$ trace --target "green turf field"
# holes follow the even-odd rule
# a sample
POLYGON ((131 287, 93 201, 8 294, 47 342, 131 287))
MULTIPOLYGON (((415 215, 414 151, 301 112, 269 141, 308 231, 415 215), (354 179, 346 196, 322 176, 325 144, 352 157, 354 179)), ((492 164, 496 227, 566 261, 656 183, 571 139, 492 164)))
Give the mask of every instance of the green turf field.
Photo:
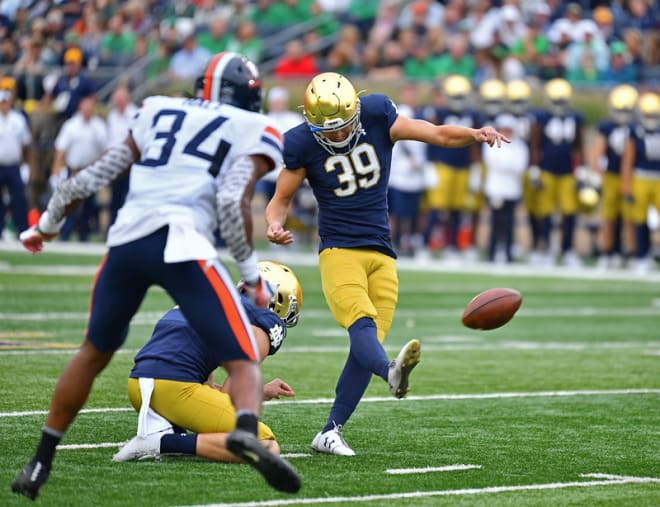
MULTIPOLYGON (((110 458, 120 443, 134 436, 137 415, 129 408, 125 387, 133 356, 171 302, 162 290, 151 290, 134 322, 126 345, 99 378, 86 406, 63 441, 50 478, 35 506, 272 506, 288 505, 441 506, 447 505, 544 506, 553 505, 660 506, 660 281, 656 278, 603 279, 596 277, 523 276, 499 272, 400 271, 400 304, 385 346, 391 358, 410 337, 422 341, 422 361, 411 378, 411 391, 408 400, 392 399, 385 383, 376 378, 343 434, 358 456, 350 458, 313 454, 308 445, 325 421, 347 350, 348 337, 333 321, 324 303, 316 266, 299 264, 289 258, 305 290, 301 323, 291 331, 280 352, 263 365, 265 381, 277 376, 292 384, 297 398, 265 404, 263 418, 276 432, 283 452, 302 475, 303 487, 297 496, 272 491, 257 473, 247 466, 218 464, 185 457, 164 457, 161 462, 113 463, 110 458), (495 286, 516 287, 525 299, 517 316, 501 329, 485 332, 466 329, 459 323, 463 307, 478 291, 495 286)), ((90 287, 99 255, 70 255, 49 252, 36 256, 15 252, 0 251, 0 506, 33 505, 28 499, 11 494, 10 483, 34 451, 54 384, 83 334, 90 287)))

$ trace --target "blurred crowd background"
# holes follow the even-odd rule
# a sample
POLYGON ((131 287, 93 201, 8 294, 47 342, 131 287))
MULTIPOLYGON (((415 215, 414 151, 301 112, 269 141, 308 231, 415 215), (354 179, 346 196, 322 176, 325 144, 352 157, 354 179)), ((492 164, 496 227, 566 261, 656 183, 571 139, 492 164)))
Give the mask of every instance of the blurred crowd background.
MULTIPOLYGON (((578 165, 597 170, 593 149, 600 123, 613 113, 608 100, 616 86, 631 85, 640 97, 660 89, 660 8, 655 0, 584 1, 491 0, 190 0, 97 0, 79 1, 3 0, 0 9, 0 100, 25 118, 28 132, 17 118, 0 123, 0 231, 7 241, 42 211, 54 185, 94 160, 111 143, 121 140, 141 98, 155 93, 187 95, 213 53, 236 50, 258 64, 265 83, 264 112, 277 117, 284 131, 301 118, 299 107, 307 80, 321 71, 336 71, 347 75, 362 90, 389 94, 409 114, 434 121, 449 121, 469 117, 473 126, 494 122, 519 98, 527 110, 551 110, 548 84, 559 78, 569 85, 568 105, 582 114, 571 157, 573 177, 578 165), (451 94, 465 96, 458 115, 441 115, 451 94), (19 157, 20 183, 8 174, 16 165, 16 153, 6 146, 11 140, 24 148, 19 157), (468 89, 447 89, 447 77, 464 77, 468 89), (511 98, 510 83, 525 82, 523 97, 511 98)), ((545 240, 544 253, 535 256, 535 233, 523 195, 510 197, 506 221, 514 220, 513 237, 503 252, 491 242, 493 204, 485 195, 488 160, 473 152, 459 163, 461 170, 478 163, 482 177, 473 176, 459 205, 431 202, 428 190, 443 185, 441 169, 420 183, 416 214, 402 231, 393 209, 394 236, 400 254, 432 257, 576 264, 604 256, 599 205, 570 210, 575 222, 566 232, 566 215, 559 205, 544 227, 561 231, 545 240)), ((89 200, 63 230, 62 239, 101 240, 128 190, 125 180, 89 200)), ((315 200, 303 187, 290 219, 300 232, 301 243, 314 244, 315 200)), ((413 147, 398 164, 423 167, 443 162, 440 155, 413 147)), ((530 157, 520 177, 524 184, 535 158, 531 137, 519 133, 530 157)), ((268 199, 274 182, 272 175, 260 185, 257 207, 268 199)), ((650 257, 657 217, 649 211, 650 257)), ((499 120, 500 127, 511 129, 510 119, 499 120)), ((618 249, 623 259, 632 254, 623 246, 618 249)), ((583 186, 576 176, 572 192, 583 186)), ((402 203, 395 188, 393 202, 402 203)))

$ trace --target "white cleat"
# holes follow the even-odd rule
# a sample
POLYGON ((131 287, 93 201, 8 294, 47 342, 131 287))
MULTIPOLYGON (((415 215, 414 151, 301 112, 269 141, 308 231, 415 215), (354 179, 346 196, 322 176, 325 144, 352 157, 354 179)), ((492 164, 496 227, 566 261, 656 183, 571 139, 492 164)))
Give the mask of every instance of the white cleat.
POLYGON ((347 444, 343 438, 341 425, 335 425, 333 428, 325 432, 320 432, 316 435, 311 444, 312 449, 318 452, 343 456, 355 456, 356 454, 347 444))
POLYGON ((149 434, 145 437, 136 436, 129 441, 123 446, 119 450, 113 457, 112 461, 116 462, 137 461, 151 458, 153 459, 160 460, 160 445, 161 437, 164 435, 174 433, 171 427, 164 430, 149 434))
POLYGON ((404 398, 407 394, 408 390, 409 376, 414 367, 419 363, 421 352, 421 345, 418 339, 413 339, 408 342, 401 350, 396 358, 390 363, 388 375, 388 383, 391 393, 397 398, 404 398))

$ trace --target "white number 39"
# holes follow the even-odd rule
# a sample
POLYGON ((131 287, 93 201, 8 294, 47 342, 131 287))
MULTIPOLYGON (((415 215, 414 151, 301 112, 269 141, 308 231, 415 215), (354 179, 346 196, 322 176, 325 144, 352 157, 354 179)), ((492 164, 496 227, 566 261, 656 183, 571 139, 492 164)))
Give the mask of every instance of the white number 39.
POLYGON ((335 195, 339 197, 346 197, 354 194, 360 188, 367 189, 377 184, 381 176, 381 169, 378 158, 372 145, 364 143, 358 146, 352 150, 350 154, 344 154, 334 155, 328 158, 325 163, 325 170, 329 173, 335 171, 339 171, 337 176, 340 186, 334 190, 335 195))

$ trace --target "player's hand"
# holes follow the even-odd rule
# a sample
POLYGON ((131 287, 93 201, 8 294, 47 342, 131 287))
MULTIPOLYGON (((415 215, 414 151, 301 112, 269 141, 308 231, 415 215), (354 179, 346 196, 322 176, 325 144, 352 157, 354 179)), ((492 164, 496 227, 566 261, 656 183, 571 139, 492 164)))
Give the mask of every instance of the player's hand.
POLYGON ((51 240, 56 237, 59 233, 48 234, 40 231, 37 224, 35 224, 26 230, 20 233, 19 238, 25 248, 32 253, 38 253, 42 251, 43 247, 43 242, 51 240))
POLYGON ((262 308, 267 308, 271 300, 275 295, 277 291, 277 286, 260 276, 256 283, 252 284, 242 279, 237 286, 240 292, 246 296, 255 306, 262 308))
POLYGON ((294 242, 293 234, 291 231, 284 229, 282 225, 278 222, 274 222, 268 225, 267 236, 268 240, 273 243, 286 245, 294 242))
POLYGON ((502 143, 511 143, 510 139, 505 136, 490 126, 486 126, 477 130, 475 138, 477 142, 483 142, 487 143, 491 147, 495 145, 498 147, 501 147, 502 143))
POLYGON ((264 385, 263 393, 264 401, 268 401, 274 399, 280 399, 281 396, 288 397, 295 397, 295 393, 291 387, 285 382, 278 378, 277 378, 264 385))

